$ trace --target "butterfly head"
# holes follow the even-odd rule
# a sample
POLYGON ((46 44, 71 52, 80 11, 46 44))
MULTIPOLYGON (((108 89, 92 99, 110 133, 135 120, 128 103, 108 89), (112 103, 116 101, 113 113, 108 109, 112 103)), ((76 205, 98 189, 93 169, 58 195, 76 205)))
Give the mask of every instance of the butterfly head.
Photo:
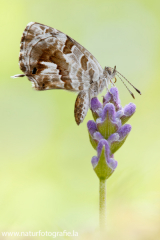
POLYGON ((109 83, 112 83, 113 86, 114 84, 112 80, 113 79, 115 79, 115 83, 116 81, 116 76, 115 78, 116 72, 116 66, 113 68, 109 67, 105 67, 103 71, 103 75, 105 79, 107 88, 108 88, 109 83))
POLYGON ((104 75, 107 79, 108 80, 113 80, 111 79, 115 78, 116 72, 116 66, 113 68, 109 67, 105 67, 104 70, 103 75, 104 73, 104 75))

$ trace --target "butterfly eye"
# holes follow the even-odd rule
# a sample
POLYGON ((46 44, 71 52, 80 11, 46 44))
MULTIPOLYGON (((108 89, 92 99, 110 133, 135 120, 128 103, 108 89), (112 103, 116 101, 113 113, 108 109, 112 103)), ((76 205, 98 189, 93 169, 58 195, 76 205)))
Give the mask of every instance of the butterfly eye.
POLYGON ((108 69, 109 76, 110 75, 111 75, 112 72, 110 72, 112 71, 108 69))
POLYGON ((33 67, 32 74, 36 74, 37 70, 36 66, 34 69, 33 67))

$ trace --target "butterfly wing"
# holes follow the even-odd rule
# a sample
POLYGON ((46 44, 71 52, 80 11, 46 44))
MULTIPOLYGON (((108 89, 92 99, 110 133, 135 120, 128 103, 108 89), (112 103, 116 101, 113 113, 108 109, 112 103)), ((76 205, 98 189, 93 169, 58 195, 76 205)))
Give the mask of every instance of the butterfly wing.
POLYGON ((31 22, 26 27, 23 33, 21 41, 20 49, 19 62, 20 68, 25 74, 28 78, 33 83, 33 87, 37 90, 54 89, 64 89, 74 91, 88 90, 91 83, 98 80, 103 73, 102 68, 98 62, 91 53, 74 40, 68 36, 61 32, 53 28, 44 25, 39 23, 31 22))
POLYGON ((80 91, 76 99, 74 112, 75 120, 77 124, 78 125, 83 122, 84 119, 87 113, 89 106, 89 93, 85 91, 80 91))

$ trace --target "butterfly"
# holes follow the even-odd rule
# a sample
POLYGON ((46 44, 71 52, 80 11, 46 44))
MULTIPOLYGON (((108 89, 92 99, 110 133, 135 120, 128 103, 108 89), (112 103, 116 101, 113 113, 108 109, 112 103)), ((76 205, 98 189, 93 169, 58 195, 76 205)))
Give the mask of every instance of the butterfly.
MULTIPOLYGON (((108 91, 108 86, 110 82, 114 85, 113 79, 117 76, 121 79, 124 84, 122 77, 132 85, 137 92, 141 94, 139 90, 134 87, 127 79, 116 70, 116 68, 106 67, 103 69, 97 60, 90 52, 69 36, 58 30, 36 22, 30 22, 26 27, 21 38, 19 60, 19 66, 24 74, 20 74, 13 76, 13 78, 26 76, 31 83, 33 88, 39 91, 53 89, 62 89, 75 92, 79 92, 76 99, 74 112, 75 120, 78 125, 83 122, 84 119, 90 106, 90 102, 92 98, 97 96, 106 87, 108 91)), ((133 93, 129 90, 127 86, 125 85, 133 97, 134 97, 133 93)))

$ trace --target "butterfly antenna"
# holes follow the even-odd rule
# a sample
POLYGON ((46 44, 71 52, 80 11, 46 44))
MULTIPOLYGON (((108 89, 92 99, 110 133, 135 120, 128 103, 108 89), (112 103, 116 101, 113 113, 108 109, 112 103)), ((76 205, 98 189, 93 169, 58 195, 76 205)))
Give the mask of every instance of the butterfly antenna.
POLYGON ((117 75, 125 86, 133 98, 135 99, 135 96, 134 95, 127 86, 124 82, 122 78, 117 74, 117 75))
POLYGON ((123 75, 116 70, 117 74, 118 72, 117 77, 118 75, 118 74, 122 76, 134 89, 141 95, 141 92, 128 81, 123 75))

